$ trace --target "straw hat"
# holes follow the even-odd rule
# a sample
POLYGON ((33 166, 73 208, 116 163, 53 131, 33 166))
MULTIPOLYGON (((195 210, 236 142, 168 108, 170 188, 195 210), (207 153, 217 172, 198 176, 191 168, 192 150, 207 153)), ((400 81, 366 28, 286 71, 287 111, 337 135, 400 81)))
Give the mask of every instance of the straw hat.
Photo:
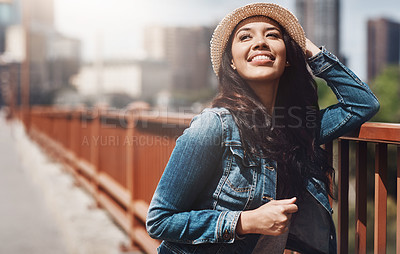
POLYGON ((296 17, 288 10, 280 5, 269 3, 252 3, 236 9, 224 17, 222 21, 219 23, 214 32, 210 43, 211 45, 211 59, 214 72, 218 75, 223 53, 226 47, 231 34, 237 25, 243 20, 249 17, 256 16, 265 16, 274 20, 280 24, 294 41, 298 43, 303 50, 304 54, 306 51, 306 37, 303 29, 296 17))

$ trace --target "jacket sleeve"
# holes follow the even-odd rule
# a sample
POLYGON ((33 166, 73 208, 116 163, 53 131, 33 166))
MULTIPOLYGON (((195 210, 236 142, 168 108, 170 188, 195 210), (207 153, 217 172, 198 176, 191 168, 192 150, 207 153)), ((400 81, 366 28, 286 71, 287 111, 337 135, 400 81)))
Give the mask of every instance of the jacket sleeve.
POLYGON ((220 164, 223 152, 222 139, 222 123, 220 117, 214 112, 207 111, 195 117, 190 126, 177 140, 176 145, 173 151, 151 201, 147 217, 146 225, 149 235, 154 238, 170 241, 190 244, 223 242, 230 243, 234 241, 236 224, 241 211, 194 210, 194 203, 220 164))
POLYGON ((312 70, 314 75, 325 80, 338 99, 338 103, 330 106, 320 111, 321 123, 320 135, 318 143, 323 144, 341 136, 359 126, 370 119, 374 115, 378 112, 380 105, 377 99, 366 84, 359 79, 356 75, 339 61, 337 57, 328 51, 323 47, 320 52, 308 60, 309 65, 312 70))

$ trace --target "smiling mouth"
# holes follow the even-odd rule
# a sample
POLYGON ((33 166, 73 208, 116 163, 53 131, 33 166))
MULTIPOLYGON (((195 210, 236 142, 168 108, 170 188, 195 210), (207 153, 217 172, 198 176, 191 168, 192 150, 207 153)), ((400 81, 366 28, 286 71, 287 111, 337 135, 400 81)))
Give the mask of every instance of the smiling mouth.
POLYGON ((250 60, 250 62, 255 61, 273 61, 276 59, 272 56, 266 55, 257 55, 253 57, 250 60))

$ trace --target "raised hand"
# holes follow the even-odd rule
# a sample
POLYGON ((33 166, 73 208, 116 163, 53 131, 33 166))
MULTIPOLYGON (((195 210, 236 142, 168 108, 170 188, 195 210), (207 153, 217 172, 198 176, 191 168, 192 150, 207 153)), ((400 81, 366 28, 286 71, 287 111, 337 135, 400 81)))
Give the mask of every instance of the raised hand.
POLYGON ((314 43, 307 38, 306 41, 306 58, 309 58, 315 55, 321 51, 321 49, 317 47, 314 43))

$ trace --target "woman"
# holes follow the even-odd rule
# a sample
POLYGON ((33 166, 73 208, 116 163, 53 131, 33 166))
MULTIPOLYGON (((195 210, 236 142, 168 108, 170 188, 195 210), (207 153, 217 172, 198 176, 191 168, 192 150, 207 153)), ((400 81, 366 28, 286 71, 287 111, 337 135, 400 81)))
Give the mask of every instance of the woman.
POLYGON ((213 108, 205 110, 193 119, 190 126, 178 140, 151 202, 147 220, 147 230, 152 237, 164 240, 158 249, 159 253, 282 253, 286 248, 306 253, 336 253, 336 236, 331 216, 332 210, 328 202, 329 180, 333 170, 327 162, 327 156, 320 145, 344 134, 371 118, 379 110, 379 103, 366 84, 362 82, 333 55, 324 48, 320 49, 307 39, 297 19, 287 10, 275 4, 255 3, 236 9, 222 20, 214 32, 211 44, 211 56, 213 68, 219 79, 220 92, 213 102, 213 108), (336 95, 339 102, 323 110, 318 110, 316 85, 307 67, 309 66, 315 75, 324 79, 336 95))

